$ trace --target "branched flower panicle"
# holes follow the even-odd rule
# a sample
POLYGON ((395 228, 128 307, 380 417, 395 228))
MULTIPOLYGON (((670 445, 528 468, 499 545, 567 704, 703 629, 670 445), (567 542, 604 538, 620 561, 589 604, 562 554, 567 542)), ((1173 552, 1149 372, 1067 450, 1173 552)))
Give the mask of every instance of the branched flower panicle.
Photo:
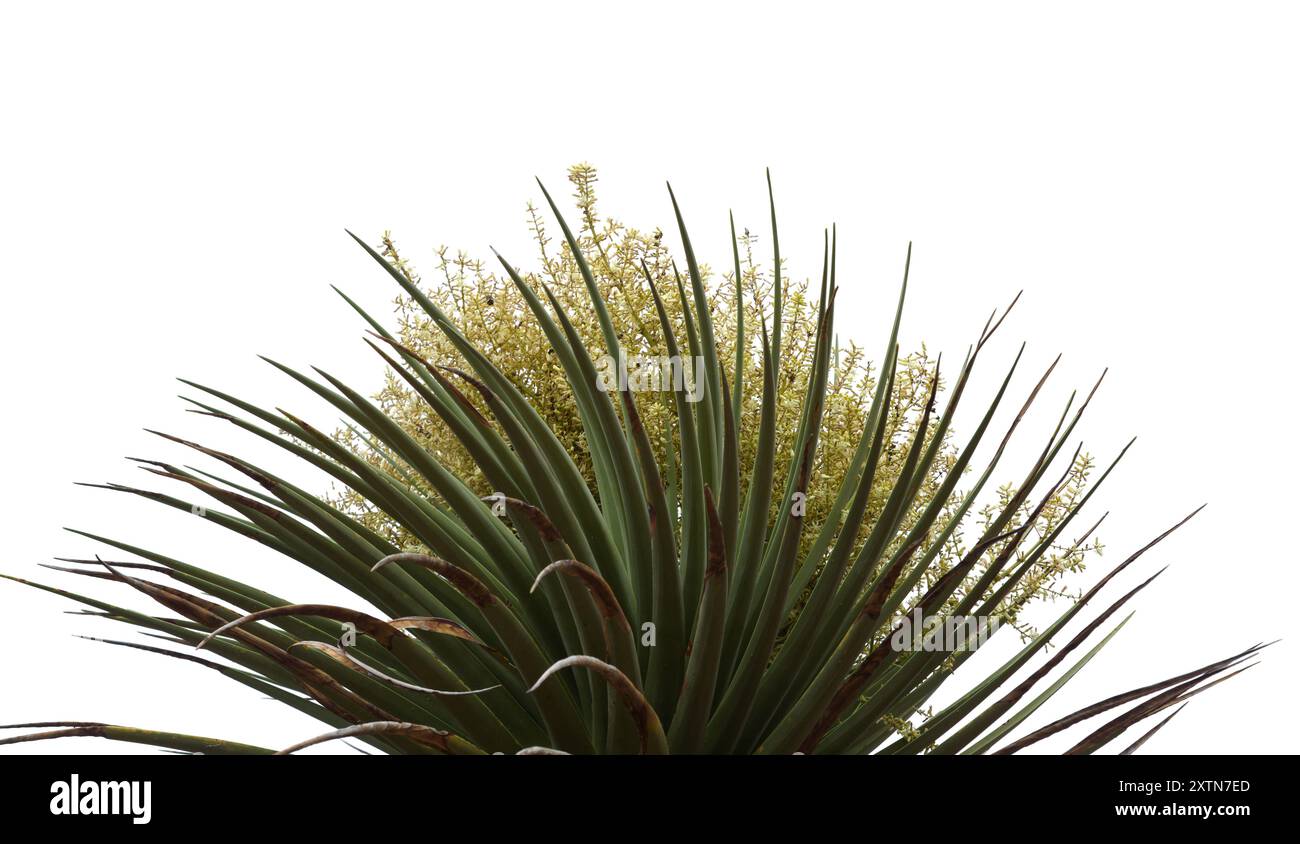
MULTIPOLYGON (((504 274, 466 253, 439 246, 435 253, 434 283, 423 283, 386 231, 379 250, 411 280, 420 284, 472 342, 499 363, 561 439, 594 489, 594 472, 568 379, 521 295, 504 274)), ((597 170, 589 164, 576 164, 568 171, 581 228, 575 233, 591 267, 629 358, 666 354, 642 264, 661 291, 675 291, 675 265, 661 229, 639 230, 601 213, 596 197, 597 170)), ((844 520, 845 512, 833 512, 833 495, 815 492, 835 485, 848 471, 876 389, 876 368, 855 340, 837 338, 800 550, 806 552, 826 519, 844 520)), ((791 279, 783 267, 782 371, 777 414, 777 454, 788 454, 794 445, 804 401, 803 388, 813 367, 818 304, 806 279, 791 279)), ((886 451, 864 523, 875 520, 900 472, 929 395, 936 362, 925 346, 899 359, 885 435, 886 451)), ((602 348, 600 329, 572 251, 563 242, 557 250, 540 210, 530 202, 525 210, 540 267, 524 275, 532 284, 545 285, 568 312, 588 348, 602 348)), ((390 372, 376 398, 382 408, 485 496, 493 491, 470 454, 405 381, 390 372)), ((755 345, 760 320, 772 321, 774 274, 754 256, 760 236, 745 228, 738 233, 747 384, 762 384, 762 361, 755 345)), ((1003 611, 1011 621, 1036 598, 1062 595, 1061 576, 1084 569, 1088 554, 1101 548, 1095 541, 1075 548, 1054 547, 1008 598, 1003 611)), ((435 363, 465 367, 462 356, 409 296, 395 299, 401 342, 435 363)), ((733 360, 737 337, 735 271, 712 273, 703 265, 720 359, 733 360)), ((921 515, 957 459, 954 431, 949 430, 903 523, 903 536, 921 515)), ((353 491, 335 492, 334 502, 404 548, 419 545, 390 519, 353 491)), ((1048 505, 1034 535, 1045 535, 1085 490, 1092 460, 1082 453, 1077 470, 1048 505)), ((639 411, 647 430, 665 432, 654 442, 661 462, 672 445, 675 417, 670 395, 640 402, 639 411)), ((756 450, 761 393, 747 390, 738 422, 742 478, 750 474, 756 450)), ((399 472, 408 483, 413 475, 400 459, 344 427, 335 437, 384 472, 399 472)), ((923 590, 948 571, 967 550, 960 531, 951 538, 916 589, 923 590)), ((687 334, 679 297, 667 294, 663 300, 678 336, 687 334)), ((1013 492, 1006 487, 999 492, 1003 506, 1013 492)), ((978 570, 965 579, 969 586, 980 576, 978 570)), ((950 517, 961 494, 944 511, 950 517)), ((941 374, 940 395, 949 380, 941 374)), ((983 513, 997 512, 990 503, 983 513)))

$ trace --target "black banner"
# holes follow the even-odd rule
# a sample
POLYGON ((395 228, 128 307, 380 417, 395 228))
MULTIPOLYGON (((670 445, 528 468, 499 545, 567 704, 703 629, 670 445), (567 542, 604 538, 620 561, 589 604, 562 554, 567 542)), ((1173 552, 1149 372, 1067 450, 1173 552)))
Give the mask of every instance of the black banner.
POLYGON ((1290 820, 1290 758, 1264 757, 921 758, 821 757, 741 758, 607 758, 547 757, 417 758, 310 756, 283 759, 161 756, 0 756, 1 808, 7 821, 46 829, 111 830, 131 835, 157 830, 258 833, 283 831, 356 834, 373 825, 375 834, 445 830, 447 822, 466 823, 484 832, 582 829, 595 820, 632 826, 639 838, 680 835, 684 830, 762 831, 768 823, 861 823, 863 833, 881 826, 912 828, 919 834, 962 834, 962 830, 1049 832, 1094 828, 1229 832, 1260 821, 1285 828, 1290 820))

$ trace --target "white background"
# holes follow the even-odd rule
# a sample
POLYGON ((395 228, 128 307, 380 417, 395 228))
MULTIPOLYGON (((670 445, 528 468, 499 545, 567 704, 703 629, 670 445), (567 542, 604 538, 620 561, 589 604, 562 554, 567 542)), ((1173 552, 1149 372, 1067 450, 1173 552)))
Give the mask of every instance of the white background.
MULTIPOLYGON (((409 4, 6 4, 0 20, 0 273, 4 297, 0 569, 142 606, 119 588, 40 570, 36 563, 105 550, 60 528, 69 525, 139 543, 308 602, 341 597, 288 564, 190 518, 129 497, 72 486, 74 481, 150 481, 122 455, 190 461, 191 456, 140 431, 155 426, 258 458, 269 454, 233 429, 184 413, 174 376, 187 376, 330 424, 334 418, 253 355, 323 366, 357 386, 377 387, 381 371, 331 282, 382 314, 397 291, 342 233, 345 225, 373 240, 387 227, 426 269, 436 243, 530 258, 523 209, 537 175, 566 195, 565 166, 583 159, 599 165, 605 208, 639 226, 670 225, 664 179, 672 179, 702 256, 720 266, 729 258, 725 214, 765 231, 764 166, 773 170, 790 270, 804 276, 819 271, 821 226, 840 224, 841 331, 878 349, 909 238, 917 243, 903 343, 961 356, 990 308, 1026 290, 975 388, 987 392, 1023 337, 1030 345, 1018 396, 1058 350, 1066 356, 1024 435, 1037 443, 1069 390, 1112 370, 1080 433, 1102 459, 1136 433, 1139 443, 1098 499, 1111 564, 1203 501, 1211 507, 1123 578, 1122 588, 1169 562, 1172 568, 1137 600, 1133 622, 1036 721, 1287 633, 1296 592, 1294 383, 1298 213, 1297 30, 1294 7, 1278 3, 684 4, 660 3, 409 4)), ((74 638, 71 633, 133 637, 123 625, 60 614, 69 601, 0 583, 1 721, 94 719, 284 745, 320 728, 204 669, 74 638)), ((1254 670, 1198 698, 1145 748, 1166 753, 1295 752, 1296 645, 1284 640, 1254 670)), ((132 747, 80 738, 17 750, 103 753, 132 747)))

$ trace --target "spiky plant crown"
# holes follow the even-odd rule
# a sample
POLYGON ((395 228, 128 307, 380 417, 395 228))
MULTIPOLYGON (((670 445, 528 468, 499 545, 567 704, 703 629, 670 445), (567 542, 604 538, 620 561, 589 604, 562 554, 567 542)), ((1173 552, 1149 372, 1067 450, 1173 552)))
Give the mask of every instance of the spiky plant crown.
MULTIPOLYGON (((349 496, 332 502, 242 458, 165 435, 245 475, 252 484, 149 460, 151 470, 215 500, 220 508, 136 487, 105 485, 195 514, 285 555, 348 589, 375 611, 286 600, 207 569, 108 537, 90 537, 138 558, 132 561, 72 560, 65 571, 128 585, 169 611, 156 616, 15 577, 153 634, 172 646, 200 645, 221 662, 159 645, 113 642, 202 664, 334 728, 283 752, 350 735, 390 753, 946 753, 1013 752, 1092 717, 1123 707, 1071 749, 1092 753, 1137 723, 1241 671, 1261 646, 1101 702, 997 747, 1115 635, 1123 620, 1080 657, 1071 655, 1156 576, 1118 597, 1062 643, 1057 637, 1111 581, 1177 525, 1128 557, 956 700, 915 722, 939 689, 986 640, 978 634, 955 648, 899 646, 910 620, 992 619, 1008 614, 1060 574, 1044 561, 1083 549, 1096 523, 1062 552, 1062 537, 1119 459, 1085 489, 1080 449, 1065 450, 1092 395, 1067 406, 1036 459, 978 517, 974 506, 1052 368, 1010 399, 1018 354, 967 440, 956 446, 950 424, 976 364, 1003 317, 989 318, 938 407, 939 362, 899 356, 902 293, 877 376, 835 358, 836 246, 829 238, 819 287, 786 289, 773 204, 771 284, 740 263, 741 241, 733 236, 732 335, 714 319, 726 290, 709 287, 673 197, 685 271, 679 274, 657 237, 600 238, 593 211, 577 236, 546 194, 568 250, 546 259, 544 274, 525 277, 502 258, 507 285, 475 266, 469 287, 451 277, 447 297, 493 284, 491 310, 429 295, 387 242, 388 255, 356 240, 405 292, 399 335, 354 305, 372 330, 371 344, 406 385, 376 402, 318 368, 314 376, 271 362, 347 417, 354 438, 343 442, 286 410, 266 410, 212 387, 185 382, 207 396, 192 403, 327 473, 349 496), (701 359, 701 382, 658 395, 604 387, 597 359, 630 351, 701 359), (510 343, 531 349, 539 364, 523 372, 502 369, 510 343), (1018 411, 1000 433, 992 422, 1004 400, 1018 411), (1026 703, 1020 702, 1069 658, 1073 662, 1026 703), (1059 646, 1031 672, 1028 663, 1054 642, 1059 646), (959 539, 974 521, 978 538, 959 539)), ((0 739, 0 744, 88 734, 207 754, 272 751, 232 741, 88 722, 45 722, 43 732, 0 739)))

